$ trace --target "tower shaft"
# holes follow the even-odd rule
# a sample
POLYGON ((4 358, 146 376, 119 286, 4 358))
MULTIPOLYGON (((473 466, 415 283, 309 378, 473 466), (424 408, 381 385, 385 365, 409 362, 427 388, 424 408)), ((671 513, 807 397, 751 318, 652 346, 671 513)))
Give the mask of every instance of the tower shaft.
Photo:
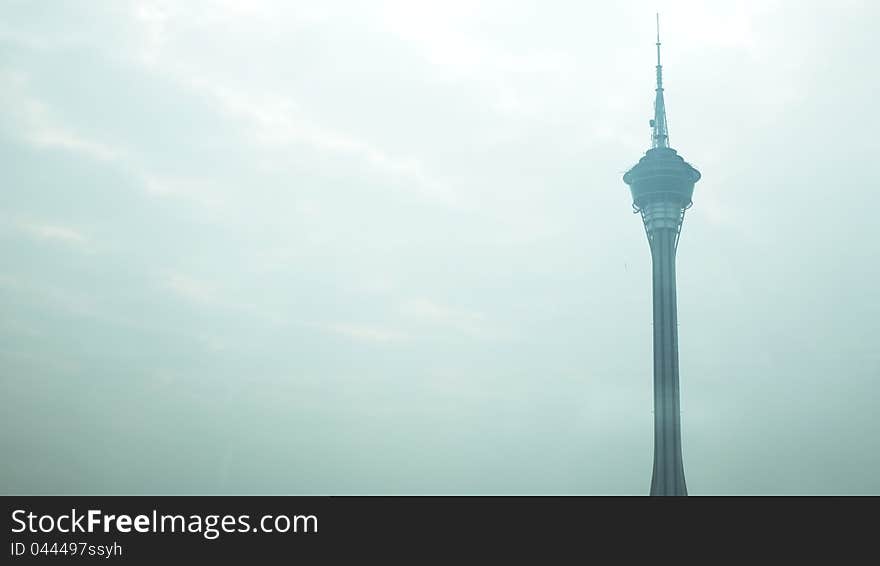
POLYGON ((651 247, 653 270, 653 334, 654 368, 654 461, 650 495, 687 495, 683 466, 681 443, 678 348, 675 257, 678 228, 665 227, 656 229, 649 235, 651 247))

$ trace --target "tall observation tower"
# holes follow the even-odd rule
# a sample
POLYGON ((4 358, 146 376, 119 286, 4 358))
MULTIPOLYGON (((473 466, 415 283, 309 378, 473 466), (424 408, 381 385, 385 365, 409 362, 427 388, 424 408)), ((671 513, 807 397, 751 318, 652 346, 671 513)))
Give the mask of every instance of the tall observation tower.
POLYGON ((652 257, 653 274, 654 428, 654 464, 650 495, 687 495, 682 459, 681 442, 678 347, 675 266, 676 251, 685 212, 692 204, 694 185, 702 175, 669 146, 669 140, 663 90, 658 15, 657 40, 656 92, 654 107, 654 118, 649 122, 652 129, 652 148, 624 175, 623 180, 631 189, 634 211, 641 215, 652 257))

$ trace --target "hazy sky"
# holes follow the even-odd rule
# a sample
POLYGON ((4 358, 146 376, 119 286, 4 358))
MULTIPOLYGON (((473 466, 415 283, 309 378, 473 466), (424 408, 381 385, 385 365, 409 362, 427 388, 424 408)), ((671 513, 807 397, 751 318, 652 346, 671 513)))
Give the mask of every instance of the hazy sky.
POLYGON ((0 450, 0 484, 6 493, 648 493, 653 457, 650 252, 621 175, 649 148, 654 74, 654 12, 660 9, 670 144, 703 173, 685 222, 677 256, 684 462, 691 494, 880 493, 880 254, 874 161, 880 152, 877 4, 873 2, 286 2, 4 2, 0 11, 0 450))

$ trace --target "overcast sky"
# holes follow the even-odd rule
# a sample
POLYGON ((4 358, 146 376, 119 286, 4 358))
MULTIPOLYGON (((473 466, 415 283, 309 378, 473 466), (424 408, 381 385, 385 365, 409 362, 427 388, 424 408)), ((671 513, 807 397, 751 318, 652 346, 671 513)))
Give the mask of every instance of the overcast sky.
POLYGON ((880 255, 874 162, 880 151, 877 9, 875 2, 286 2, 4 2, 0 11, 0 449, 0 483, 6 493, 648 493, 652 461, 651 290, 649 245, 621 175, 649 148, 654 81, 654 12, 660 9, 670 144, 702 172, 677 250, 684 462, 691 494, 880 493, 880 255))

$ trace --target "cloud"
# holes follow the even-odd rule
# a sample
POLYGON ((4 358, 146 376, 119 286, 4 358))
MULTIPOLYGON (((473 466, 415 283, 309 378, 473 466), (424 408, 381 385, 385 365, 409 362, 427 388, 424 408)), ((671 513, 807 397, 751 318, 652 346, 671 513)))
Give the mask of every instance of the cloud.
POLYGON ((570 54, 560 50, 532 47, 520 52, 514 52, 505 44, 495 44, 487 40, 488 35, 477 30, 469 31, 466 26, 493 16, 493 8, 466 1, 421 2, 417 3, 398 0, 383 2, 378 21, 385 30, 414 47, 434 66, 455 77, 498 82, 500 87, 504 87, 505 77, 535 73, 563 75, 575 68, 575 60, 570 54))
POLYGON ((70 227, 58 225, 40 224, 30 224, 26 223, 21 226, 23 230, 35 237, 44 240, 56 241, 77 246, 84 246, 88 244, 88 239, 80 232, 70 227))
POLYGON ((755 54, 760 51, 762 40, 759 27, 760 19, 769 13, 779 9, 779 1, 752 0, 720 5, 699 0, 677 0, 661 8, 661 29, 663 37, 673 38, 676 43, 686 45, 743 49, 755 54))
POLYGON ((4 287, 11 295, 17 295, 16 300, 23 303, 37 300, 40 305, 49 305, 54 309, 77 316, 92 317, 100 317, 98 298, 91 292, 83 292, 64 286, 60 286, 42 279, 38 279, 0 274, 0 287, 4 287))
POLYGON ((168 6, 163 3, 149 2, 137 2, 133 7, 133 15, 142 32, 142 39, 140 51, 140 60, 144 65, 151 66, 158 63, 168 38, 168 22, 170 15, 168 6))
POLYGON ((425 299, 411 299, 400 303, 399 312, 407 318, 420 324, 449 330, 473 338, 488 339, 500 336, 498 330, 490 326, 483 313, 445 306, 425 299))
POLYGON ((8 43, 18 47, 33 50, 44 50, 51 47, 52 42, 43 36, 11 29, 7 25, 0 24, 0 43, 8 43))
MULTIPOLYGON (((284 318, 279 313, 260 302, 242 298, 227 287, 205 279, 178 272, 168 272, 159 278, 161 287, 169 291, 180 299, 199 307, 232 313, 240 317, 244 317, 274 326, 293 323, 297 323, 284 318)), ((259 290, 252 290, 254 296, 258 296, 263 293, 259 290)))
POLYGON ((154 196, 178 198, 202 208, 216 212, 226 209, 228 202, 217 183, 211 179, 195 176, 184 177, 180 176, 162 176, 147 172, 138 175, 142 181, 144 189, 147 193, 154 196))
MULTIPOLYGON (((351 12, 355 7, 345 5, 334 8, 321 8, 299 5, 292 8, 288 3, 240 3, 224 1, 209 3, 210 7, 189 8, 161 2, 134 4, 130 16, 139 31, 134 59, 154 72, 174 80, 186 90, 207 98, 224 118, 233 120, 243 129, 244 139, 251 147, 265 152, 300 151, 305 146, 320 152, 359 162, 373 169, 375 173, 401 180, 427 199, 453 206, 460 200, 449 183, 428 170, 421 156, 388 150, 376 141, 328 124, 318 118, 314 108, 305 107, 280 83, 274 82, 270 88, 251 89, 243 86, 234 64, 217 69, 210 60, 207 66, 198 51, 181 50, 178 38, 206 32, 206 21, 222 31, 211 34, 210 41, 225 41, 215 34, 229 32, 229 42, 241 41, 241 35, 278 36, 279 41, 293 29, 313 28, 326 21, 330 12, 351 12)), ((257 59, 275 56, 259 51, 259 42, 254 47, 242 46, 241 56, 257 59)), ((378 17, 368 9, 362 16, 366 18, 378 17)), ((272 155, 273 162, 278 162, 277 155, 272 155)))
POLYGON ((59 244, 78 251, 88 253, 93 253, 97 250, 92 240, 80 230, 67 225, 29 220, 11 221, 11 227, 33 239, 51 244, 59 244))
MULTIPOLYGON (((113 166, 127 175, 148 194, 153 196, 177 198, 200 209, 215 213, 220 212, 228 204, 218 188, 218 184, 202 172, 190 175, 164 175, 144 166, 140 156, 118 145, 112 145, 94 137, 87 136, 66 125, 61 117, 47 104, 29 92, 27 75, 18 71, 0 70, 0 102, 6 115, 13 117, 11 130, 14 136, 26 145, 41 150, 62 150, 93 160, 101 164, 113 166)), ((54 234, 55 239, 62 239, 65 235, 60 232, 54 234)), ((71 242, 77 238, 71 234, 66 234, 71 242)), ((49 231, 44 237, 51 238, 53 234, 49 231)))
POLYGON ((15 134, 27 144, 40 149, 60 149, 73 152, 100 161, 113 161, 121 158, 121 151, 101 141, 84 136, 66 125, 50 111, 48 106, 27 91, 28 81, 25 74, 6 70, 0 73, 0 101, 8 114, 14 117, 15 134))
POLYGON ((246 134, 254 145, 267 150, 292 149, 302 145, 309 146, 317 151, 329 153, 361 161, 380 173, 406 180, 425 197, 452 205, 458 200, 448 186, 427 173, 421 160, 412 156, 395 155, 370 142, 347 133, 327 127, 317 122, 287 96, 266 92, 255 94, 239 88, 233 88, 202 76, 194 75, 184 80, 184 84, 213 100, 223 114, 244 124, 246 134))
POLYGON ((407 335, 401 332, 383 327, 360 324, 344 323, 332 323, 330 324, 322 325, 324 329, 332 333, 344 336, 350 338, 363 341, 384 343, 401 341, 406 339, 407 335))
POLYGON ((190 302, 205 305, 221 305, 226 302, 221 300, 220 295, 216 286, 208 282, 196 279, 190 276, 178 273, 171 273, 164 278, 164 286, 178 296, 190 302))

